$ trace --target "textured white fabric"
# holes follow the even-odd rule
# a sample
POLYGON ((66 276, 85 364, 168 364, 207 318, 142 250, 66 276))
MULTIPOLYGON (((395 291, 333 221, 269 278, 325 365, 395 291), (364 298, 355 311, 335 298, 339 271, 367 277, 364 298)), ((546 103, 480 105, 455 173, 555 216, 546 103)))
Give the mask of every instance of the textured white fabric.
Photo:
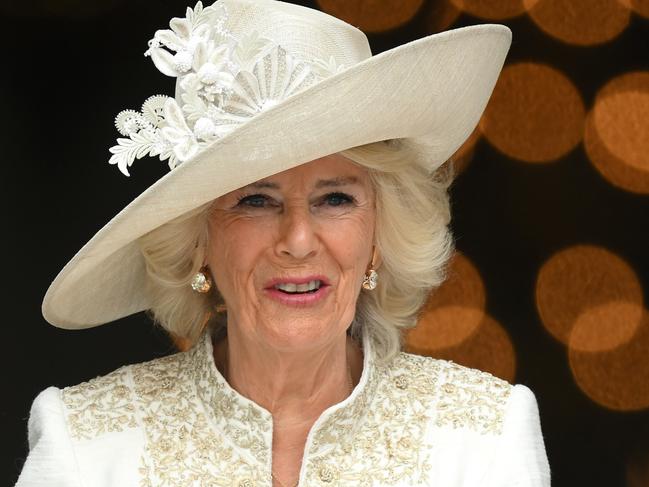
MULTIPOLYGON (((211 341, 207 338, 193 350, 143 364, 125 367, 107 376, 61 391, 50 387, 36 398, 29 423, 31 452, 16 486, 82 486, 105 487, 146 486, 271 486, 272 417, 268 412, 232 390, 213 365, 211 341)), ((365 342, 364 368, 361 380, 349 398, 325 411, 312 428, 307 441, 300 479, 300 486, 357 486, 546 487, 551 484, 535 397, 524 385, 512 386, 487 374, 443 361, 401 353, 389 366, 376 365, 369 342, 365 342)))
POLYGON ((60 390, 51 387, 40 393, 33 404, 28 424, 30 453, 24 465, 18 485, 58 487, 75 487, 84 485, 81 481, 73 447, 67 429, 62 403, 60 397, 60 390))

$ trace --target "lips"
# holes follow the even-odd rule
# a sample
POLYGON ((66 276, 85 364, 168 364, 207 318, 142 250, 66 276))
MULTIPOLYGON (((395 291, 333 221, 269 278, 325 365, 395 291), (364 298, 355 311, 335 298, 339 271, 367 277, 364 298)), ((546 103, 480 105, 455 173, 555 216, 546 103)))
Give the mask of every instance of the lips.
POLYGON ((264 288, 267 290, 273 289, 288 293, 302 293, 320 289, 331 284, 328 279, 323 275, 308 275, 306 276, 290 276, 273 278, 265 283, 264 288))
POLYGON ((268 282, 264 289, 266 295, 273 300, 285 305, 302 307, 316 304, 326 296, 330 288, 328 280, 323 276, 305 276, 301 277, 277 278, 268 282))
POLYGON ((323 282, 319 280, 312 280, 307 283, 297 284, 293 282, 279 283, 274 285, 274 290, 275 289, 288 294, 307 293, 311 293, 319 290, 323 282))

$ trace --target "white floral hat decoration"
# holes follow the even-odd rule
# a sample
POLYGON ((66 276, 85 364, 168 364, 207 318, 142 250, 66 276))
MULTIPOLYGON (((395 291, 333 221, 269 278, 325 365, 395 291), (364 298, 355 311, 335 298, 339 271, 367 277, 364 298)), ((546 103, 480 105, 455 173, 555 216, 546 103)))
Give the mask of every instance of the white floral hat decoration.
POLYGON ((238 38, 227 29, 227 8, 222 1, 204 9, 200 0, 194 9, 187 8, 186 18, 175 18, 170 22, 171 30, 158 30, 144 55, 151 57, 155 65, 163 74, 177 78, 181 93, 178 100, 162 95, 152 96, 144 102, 141 113, 130 110, 121 111, 115 120, 118 131, 129 138, 118 139, 118 145, 111 148, 110 164, 116 164, 121 172, 128 176, 128 169, 135 160, 147 156, 159 156, 161 160, 168 160, 170 169, 190 159, 199 151, 256 115, 321 80, 343 69, 332 55, 326 60, 313 58, 306 62, 298 60, 271 39, 260 37, 257 31, 247 32, 238 38))
POLYGON ((381 140, 401 138, 426 142, 431 172, 455 152, 475 128, 495 85, 512 39, 509 28, 495 24, 476 25, 435 34, 372 57, 366 35, 347 23, 319 11, 273 0, 218 0, 212 6, 188 8, 185 17, 171 19, 170 30, 157 30, 146 52, 161 73, 177 78, 175 96, 155 95, 144 101, 141 111, 125 110, 118 114, 115 124, 120 134, 109 161, 127 176, 135 160, 152 155, 168 162, 171 172, 159 179, 108 223, 73 257, 52 283, 43 302, 43 316, 55 326, 72 329, 92 327, 150 308, 145 291, 145 264, 136 241, 141 236, 176 217, 239 187, 332 153, 381 140))

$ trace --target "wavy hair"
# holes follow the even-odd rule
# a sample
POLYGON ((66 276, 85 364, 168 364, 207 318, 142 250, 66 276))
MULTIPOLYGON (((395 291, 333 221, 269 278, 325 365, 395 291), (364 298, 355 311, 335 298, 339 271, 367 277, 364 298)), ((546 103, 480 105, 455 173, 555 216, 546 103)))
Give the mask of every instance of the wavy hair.
MULTIPOLYGON (((449 227, 450 214, 448 189, 453 179, 452 160, 430 174, 426 148, 406 140, 396 139, 353 148, 340 153, 350 160, 367 169, 376 194, 376 245, 381 258, 378 286, 373 292, 361 291, 350 333, 358 340, 363 329, 369 334, 379 359, 386 362, 401 349, 401 330, 414 326, 418 313, 430 292, 445 280, 448 262, 455 247, 449 227)), ((224 315, 214 312, 223 301, 217 290, 206 294, 193 293, 190 284, 192 277, 201 267, 209 244, 207 226, 211 203, 207 203, 163 225, 140 238, 139 243, 146 264, 148 293, 151 304, 150 312, 155 322, 175 337, 194 343, 207 326, 217 333, 225 327, 224 315)))

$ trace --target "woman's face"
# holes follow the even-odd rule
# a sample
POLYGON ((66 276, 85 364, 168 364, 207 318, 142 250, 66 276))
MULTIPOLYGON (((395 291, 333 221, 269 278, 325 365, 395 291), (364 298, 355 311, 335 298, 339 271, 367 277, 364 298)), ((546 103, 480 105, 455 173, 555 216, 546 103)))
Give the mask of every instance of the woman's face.
POLYGON ((364 275, 372 259, 375 224, 374 192, 366 171, 339 154, 334 154, 269 177, 225 195, 215 200, 209 221, 209 243, 207 262, 217 286, 227 305, 229 326, 248 339, 279 350, 306 350, 323 346, 342 336, 354 317, 356 304, 364 275))

